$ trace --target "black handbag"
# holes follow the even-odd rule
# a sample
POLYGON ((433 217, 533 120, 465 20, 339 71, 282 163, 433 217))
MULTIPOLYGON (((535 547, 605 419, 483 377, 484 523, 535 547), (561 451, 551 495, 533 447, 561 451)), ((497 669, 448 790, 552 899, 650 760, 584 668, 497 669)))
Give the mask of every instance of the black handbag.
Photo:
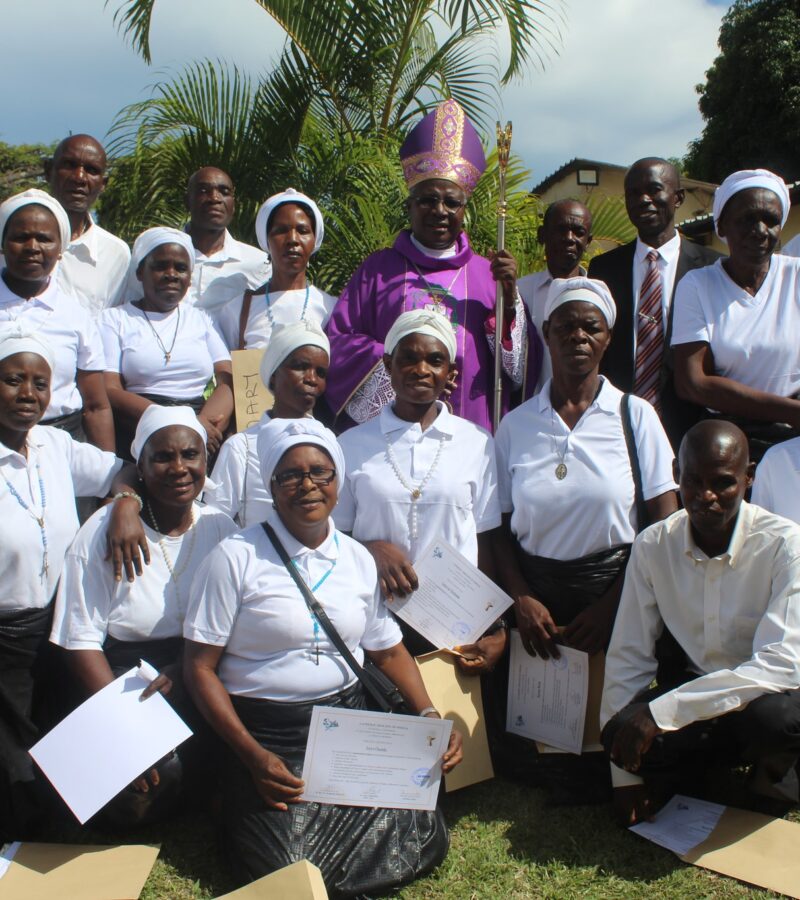
POLYGON ((411 714, 401 693, 391 680, 374 665, 361 666, 350 651, 310 589, 300 576, 296 568, 273 528, 267 523, 263 521, 262 526, 266 534, 301 593, 309 610, 319 623, 334 646, 361 683, 368 695, 374 702, 379 712, 411 714))
POLYGON ((643 530, 648 524, 648 515, 643 493, 641 469, 632 424, 630 409, 630 393, 625 393, 621 402, 621 416, 624 435, 634 482, 635 500, 635 505, 637 516, 637 533, 643 530))

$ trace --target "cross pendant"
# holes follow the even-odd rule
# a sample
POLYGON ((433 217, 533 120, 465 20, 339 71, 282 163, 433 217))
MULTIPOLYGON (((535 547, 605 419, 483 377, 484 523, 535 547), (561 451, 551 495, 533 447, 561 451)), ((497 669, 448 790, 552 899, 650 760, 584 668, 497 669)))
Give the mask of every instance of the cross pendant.
POLYGON ((171 353, 169 352, 165 352, 164 357, 165 355, 165 364, 169 364, 171 357, 171 353))

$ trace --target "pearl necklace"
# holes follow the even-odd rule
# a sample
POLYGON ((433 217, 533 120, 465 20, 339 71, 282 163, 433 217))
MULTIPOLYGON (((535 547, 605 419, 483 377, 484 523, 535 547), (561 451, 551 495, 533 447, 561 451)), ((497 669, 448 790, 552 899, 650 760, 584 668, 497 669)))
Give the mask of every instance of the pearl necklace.
POLYGON ((49 574, 48 556, 48 542, 45 525, 46 496, 38 456, 35 465, 40 495, 41 515, 37 515, 34 511, 22 497, 8 479, 3 471, 3 477, 10 494, 15 498, 17 502, 37 523, 39 527, 43 551, 42 568, 39 575, 44 581, 49 574))
POLYGON ((427 472, 415 488, 410 485, 401 472, 392 446, 387 435, 385 438, 387 459, 395 475, 402 486, 409 492, 411 500, 410 521, 409 531, 412 540, 416 540, 418 536, 418 522, 417 503, 421 497, 426 486, 436 470, 444 445, 446 435, 442 434, 433 460, 427 472))
MULTIPOLYGON (((274 328, 275 324, 274 316, 271 307, 270 297, 271 287, 271 278, 267 284, 265 297, 266 301, 266 311, 270 326, 274 328)), ((310 288, 307 280, 303 305, 299 321, 304 322, 309 301, 309 294, 310 288)))
POLYGON ((194 503, 190 509, 191 521, 186 533, 190 531, 190 543, 184 562, 178 569, 174 568, 173 563, 166 548, 166 542, 152 510, 149 499, 145 499, 145 506, 153 527, 159 536, 158 542, 162 555, 175 587, 175 592, 179 608, 183 608, 178 587, 178 580, 188 569, 194 549, 197 533, 195 526, 196 522, 194 503))

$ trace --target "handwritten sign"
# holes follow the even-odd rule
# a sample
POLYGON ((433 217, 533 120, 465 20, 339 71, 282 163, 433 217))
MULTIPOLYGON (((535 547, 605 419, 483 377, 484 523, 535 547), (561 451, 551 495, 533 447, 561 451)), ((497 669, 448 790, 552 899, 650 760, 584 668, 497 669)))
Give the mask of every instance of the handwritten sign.
POLYGON ((273 395, 262 382, 259 373, 259 369, 264 349, 248 349, 231 351, 236 425, 237 431, 241 432, 259 421, 264 412, 272 408, 274 400, 273 395))

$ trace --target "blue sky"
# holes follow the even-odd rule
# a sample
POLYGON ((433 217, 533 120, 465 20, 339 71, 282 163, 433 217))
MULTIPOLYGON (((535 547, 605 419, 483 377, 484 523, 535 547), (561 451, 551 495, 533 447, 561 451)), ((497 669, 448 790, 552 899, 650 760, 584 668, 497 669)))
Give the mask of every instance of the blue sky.
MULTIPOLYGON (((543 70, 532 68, 523 81, 504 90, 497 116, 514 122, 513 151, 523 158, 535 184, 574 156, 624 164, 646 155, 679 156, 702 129, 695 88, 716 56, 719 23, 729 3, 722 0, 567 0, 562 43, 558 55, 552 55, 543 70)), ((268 70, 282 47, 282 32, 253 0, 156 0, 152 34, 153 66, 147 67, 118 34, 112 18, 119 0, 74 0, 37 0, 34 6, 16 2, 3 12, 6 83, 18 86, 3 103, 0 138, 10 143, 45 142, 82 130, 103 139, 120 107, 148 96, 150 85, 190 60, 209 57, 233 61, 253 75, 268 70)))

